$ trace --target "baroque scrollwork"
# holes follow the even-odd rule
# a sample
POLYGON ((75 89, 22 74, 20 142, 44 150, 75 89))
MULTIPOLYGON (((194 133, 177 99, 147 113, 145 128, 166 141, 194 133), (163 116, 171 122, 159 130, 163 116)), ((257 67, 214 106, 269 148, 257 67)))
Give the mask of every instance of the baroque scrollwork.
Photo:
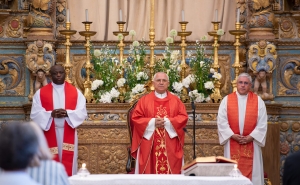
POLYGON ((61 30, 65 29, 65 25, 64 25, 66 21, 66 8, 67 4, 66 0, 58 0, 56 6, 57 11, 56 14, 57 14, 56 17, 57 21, 56 19, 57 24, 56 29, 56 37, 59 38, 63 38, 65 37, 61 34, 60 34, 59 30, 61 30))
POLYGON ((281 64, 280 71, 280 80, 282 84, 282 87, 278 90, 282 93, 280 94, 289 95, 299 95, 300 93, 300 60, 296 58, 292 58, 285 61, 281 64))
POLYGON ((250 46, 248 55, 249 59, 248 64, 249 62, 249 67, 253 73, 255 77, 254 84, 254 89, 253 87, 254 92, 260 95, 263 100, 272 100, 274 97, 272 93, 271 92, 271 75, 276 66, 276 64, 277 54, 275 45, 265 41, 266 40, 262 40, 250 46), (261 91, 259 91, 259 88, 261 88, 261 91))
POLYGON ((0 96, 5 95, 5 96, 9 95, 16 96, 24 95, 24 88, 25 88, 23 83, 24 81, 24 70, 22 64, 21 58, 9 57, 0 57, 0 96))
POLYGON ((52 28, 53 24, 50 14, 53 12, 53 5, 54 1, 48 0, 29 0, 29 3, 32 8, 32 11, 29 12, 27 23, 28 23, 30 27, 35 27, 52 28))
POLYGON ((16 18, 12 18, 8 23, 7 29, 6 30, 6 34, 8 37, 17 38, 21 37, 22 33, 21 28, 20 30, 21 26, 21 23, 19 19, 20 18, 14 17, 16 18))
POLYGON ((56 54, 51 44, 45 41, 41 41, 39 40, 28 45, 25 56, 26 64, 27 68, 31 71, 31 75, 30 88, 29 101, 32 97, 35 91, 36 91, 43 86, 44 86, 50 82, 49 73, 50 68, 55 64, 55 56, 56 54))

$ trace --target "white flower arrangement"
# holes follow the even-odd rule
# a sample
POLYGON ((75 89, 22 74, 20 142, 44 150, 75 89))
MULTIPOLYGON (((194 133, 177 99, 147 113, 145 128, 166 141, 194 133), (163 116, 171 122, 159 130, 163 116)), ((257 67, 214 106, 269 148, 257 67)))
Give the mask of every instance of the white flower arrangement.
POLYGON ((135 95, 141 93, 145 90, 144 84, 137 84, 132 90, 132 95, 135 95))
POLYGON ((114 98, 118 98, 120 94, 120 92, 114 88, 112 88, 110 92, 111 97, 114 98))
POLYGON ((95 90, 100 86, 102 86, 104 82, 101 80, 97 80, 97 79, 93 81, 92 84, 91 90, 95 90))
POLYGON ((171 30, 169 35, 174 38, 175 37, 176 37, 178 33, 177 34, 177 30, 173 29, 171 30))
POLYGON ((208 81, 204 83, 204 87, 207 89, 212 90, 214 87, 214 85, 212 81, 208 81))
POLYGON ((118 78, 117 85, 119 87, 123 87, 126 82, 126 79, 124 78, 120 78, 119 80, 118 78))
POLYGON ((119 41, 123 40, 124 38, 123 34, 119 33, 117 36, 119 41))
POLYGON ((139 72, 137 75, 137 80, 148 80, 149 77, 148 77, 147 73, 143 72, 139 72))
POLYGON ((222 29, 218 29, 217 31, 217 35, 221 36, 225 34, 224 30, 222 29))
POLYGON ((102 53, 101 54, 101 50, 97 49, 95 49, 94 52, 94 56, 96 57, 100 57, 102 53))
POLYGON ((173 38, 171 37, 167 37, 166 40, 166 44, 169 45, 174 42, 173 38))
POLYGON ((135 30, 131 30, 130 29, 129 34, 132 38, 133 39, 136 34, 135 30))
POLYGON ((137 47, 141 44, 137 41, 134 41, 132 45, 135 47, 137 47))
POLYGON ((179 82, 174 82, 172 85, 172 86, 176 93, 180 93, 181 92, 183 88, 183 84, 179 82))

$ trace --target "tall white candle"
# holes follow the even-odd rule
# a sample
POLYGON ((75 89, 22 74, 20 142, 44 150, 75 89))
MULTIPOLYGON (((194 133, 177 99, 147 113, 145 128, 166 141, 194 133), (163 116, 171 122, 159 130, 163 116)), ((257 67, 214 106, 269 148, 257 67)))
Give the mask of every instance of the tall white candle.
POLYGON ((119 21, 122 21, 122 10, 120 8, 119 13, 119 21))
POLYGON ((69 8, 68 10, 67 8, 66 13, 67 22, 70 22, 70 17, 69 8))
POLYGON ((88 20, 88 9, 85 9, 86 19, 86 23, 88 20))
POLYGON ((183 11, 182 9, 182 21, 185 21, 184 9, 183 11))
POLYGON ((240 9, 238 9, 237 12, 237 23, 239 23, 240 17, 240 9))
POLYGON ((219 21, 218 20, 218 10, 216 8, 215 13, 215 22, 219 21))

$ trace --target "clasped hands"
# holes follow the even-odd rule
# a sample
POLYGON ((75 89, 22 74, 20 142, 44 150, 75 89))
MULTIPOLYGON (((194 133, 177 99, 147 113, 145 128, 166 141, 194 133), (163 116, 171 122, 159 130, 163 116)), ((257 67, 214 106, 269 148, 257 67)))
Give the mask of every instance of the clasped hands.
POLYGON ((243 136, 236 134, 235 134, 231 136, 231 138, 238 142, 240 144, 247 144, 253 141, 254 140, 252 136, 248 135, 249 136, 243 136))
POLYGON ((61 109, 54 109, 51 114, 52 117, 55 118, 59 118, 68 117, 67 111, 65 109, 59 108, 61 109))
POLYGON ((165 124, 165 122, 164 118, 155 118, 155 127, 158 128, 164 128, 165 124))

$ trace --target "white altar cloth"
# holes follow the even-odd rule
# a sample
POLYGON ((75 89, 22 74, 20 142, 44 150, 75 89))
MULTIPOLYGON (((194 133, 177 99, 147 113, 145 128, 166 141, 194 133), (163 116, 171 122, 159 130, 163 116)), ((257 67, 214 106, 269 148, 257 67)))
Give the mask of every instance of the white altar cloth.
POLYGON ((147 174, 143 175, 127 174, 93 174, 86 177, 80 177, 76 175, 69 177, 70 184, 73 185, 253 185, 251 181, 247 178, 243 176, 238 177, 222 176, 213 177, 205 176, 195 176, 173 175, 159 175, 147 174))

